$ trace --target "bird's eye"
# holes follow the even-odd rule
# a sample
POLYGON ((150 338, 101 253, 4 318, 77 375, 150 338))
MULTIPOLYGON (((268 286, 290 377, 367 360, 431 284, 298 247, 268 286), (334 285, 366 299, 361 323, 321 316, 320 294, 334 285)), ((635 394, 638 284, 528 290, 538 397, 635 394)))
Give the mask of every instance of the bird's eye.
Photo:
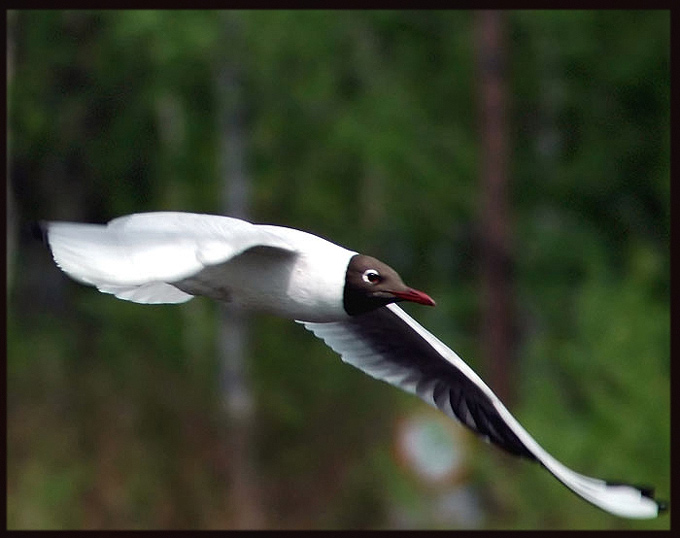
POLYGON ((382 278, 378 271, 372 269, 368 269, 362 274, 362 278, 364 282, 372 284, 376 284, 382 280, 382 278))

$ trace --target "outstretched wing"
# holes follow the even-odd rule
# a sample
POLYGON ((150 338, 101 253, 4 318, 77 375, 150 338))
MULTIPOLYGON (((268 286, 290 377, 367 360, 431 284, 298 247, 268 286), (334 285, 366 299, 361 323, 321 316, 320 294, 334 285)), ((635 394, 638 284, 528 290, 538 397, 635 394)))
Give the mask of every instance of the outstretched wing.
POLYGON ((450 416, 456 418, 477 434, 513 454, 538 461, 558 479, 577 494, 602 509, 623 517, 638 518, 656 517, 662 506, 654 500, 652 490, 619 483, 615 484, 581 475, 569 469, 550 455, 529 435, 476 373, 452 350, 441 342, 394 303, 380 309, 339 322, 325 323, 300 322, 339 354, 344 361, 375 377, 416 395, 450 416))
POLYGON ((171 284, 198 273, 208 266, 223 263, 252 248, 266 247, 287 252, 296 251, 286 241, 258 226, 242 220, 223 216, 173 212, 154 212, 129 215, 115 219, 104 225, 58 222, 43 223, 43 227, 55 261, 60 268, 75 280, 97 287, 100 291, 113 294, 119 298, 142 303, 179 303, 187 301, 194 296, 180 290, 171 284))

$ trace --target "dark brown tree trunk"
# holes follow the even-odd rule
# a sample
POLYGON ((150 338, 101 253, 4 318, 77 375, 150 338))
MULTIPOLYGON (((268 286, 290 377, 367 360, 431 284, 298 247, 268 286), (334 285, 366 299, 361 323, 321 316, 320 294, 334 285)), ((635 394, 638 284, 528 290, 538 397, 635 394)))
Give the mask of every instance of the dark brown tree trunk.
POLYGON ((479 109, 481 144, 481 228, 482 327, 481 334, 484 355, 488 365, 490 384, 504 402, 512 401, 513 394, 514 368, 513 361, 514 348, 512 280, 511 227, 509 212, 508 150, 506 106, 507 102, 506 77, 507 63, 506 58, 507 44, 505 40, 505 17, 502 11, 479 11, 476 15, 477 60, 479 89, 479 109))

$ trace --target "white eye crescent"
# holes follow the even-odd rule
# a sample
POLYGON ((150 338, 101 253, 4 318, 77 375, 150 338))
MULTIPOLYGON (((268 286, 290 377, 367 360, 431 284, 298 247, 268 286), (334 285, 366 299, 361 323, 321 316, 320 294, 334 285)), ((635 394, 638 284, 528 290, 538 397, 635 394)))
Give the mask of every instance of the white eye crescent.
POLYGON ((380 273, 376 270, 372 269, 368 269, 362 274, 362 278, 364 282, 372 284, 376 284, 382 280, 380 273))

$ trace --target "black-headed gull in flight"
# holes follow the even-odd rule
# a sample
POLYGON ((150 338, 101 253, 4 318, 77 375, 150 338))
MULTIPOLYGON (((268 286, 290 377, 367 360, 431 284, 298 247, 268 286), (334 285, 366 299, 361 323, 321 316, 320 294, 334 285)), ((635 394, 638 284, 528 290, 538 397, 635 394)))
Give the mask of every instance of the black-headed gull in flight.
POLYGON ((572 471, 547 453, 517 421, 479 376, 454 352, 399 307, 397 301, 410 301, 426 305, 436 304, 428 295, 405 285, 397 272, 379 260, 347 249, 312 234, 291 228, 254 224, 230 217, 176 212, 139 213, 114 219, 105 225, 56 222, 42 224, 56 264, 72 278, 116 297, 139 303, 182 303, 199 295, 296 320, 320 338, 350 364, 372 376, 414 394, 459 421, 486 440, 515 455, 539 462, 573 492, 607 512, 627 518, 653 518, 666 507, 654 499, 652 489, 591 478, 572 471))

